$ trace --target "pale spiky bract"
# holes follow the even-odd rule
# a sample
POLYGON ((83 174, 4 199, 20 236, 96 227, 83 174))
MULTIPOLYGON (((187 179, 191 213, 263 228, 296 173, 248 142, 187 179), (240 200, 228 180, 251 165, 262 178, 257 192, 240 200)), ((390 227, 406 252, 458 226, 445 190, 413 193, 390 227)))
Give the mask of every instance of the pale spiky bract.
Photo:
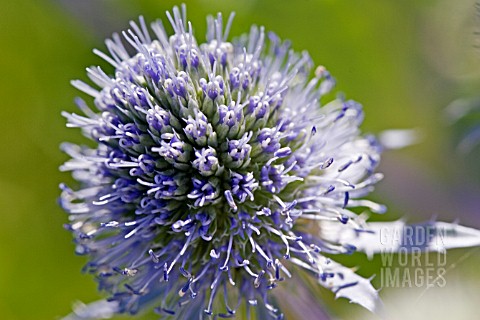
POLYGON ((95 51, 115 68, 114 76, 107 75, 99 67, 86 69, 96 88, 75 80, 73 85, 93 97, 95 109, 90 109, 82 99, 76 102, 85 115, 64 113, 70 127, 80 127, 86 137, 96 142, 94 148, 65 143, 61 148, 72 157, 60 169, 70 171, 82 186, 77 191, 62 185, 61 205, 70 215, 68 228, 74 235, 78 253, 90 257, 85 271, 96 275, 101 290, 108 292, 116 313, 136 312, 152 305, 158 313, 189 319, 208 316, 232 317, 242 303, 265 310, 272 316, 281 318, 282 314, 270 301, 269 291, 298 267, 306 269, 319 278, 320 283, 336 291, 354 286, 355 282, 347 282, 323 254, 349 253, 356 248, 321 239, 318 221, 335 221, 340 225, 352 225, 355 214, 347 208, 361 206, 382 212, 383 207, 362 199, 382 176, 372 173, 380 157, 374 140, 360 136, 358 128, 363 118, 362 107, 355 102, 336 99, 322 106, 319 100, 333 87, 333 79, 323 67, 316 68, 312 77, 312 63, 307 54, 294 52, 273 33, 266 34, 263 28, 252 27, 249 33, 232 42, 227 41, 231 18, 224 29, 221 15, 208 19, 207 43, 197 44, 190 24, 186 24, 185 10, 174 8, 173 15, 167 14, 175 32, 169 37, 160 22, 152 23, 153 38, 143 19, 122 35, 132 48, 127 50, 118 35, 106 41, 109 55, 95 51))

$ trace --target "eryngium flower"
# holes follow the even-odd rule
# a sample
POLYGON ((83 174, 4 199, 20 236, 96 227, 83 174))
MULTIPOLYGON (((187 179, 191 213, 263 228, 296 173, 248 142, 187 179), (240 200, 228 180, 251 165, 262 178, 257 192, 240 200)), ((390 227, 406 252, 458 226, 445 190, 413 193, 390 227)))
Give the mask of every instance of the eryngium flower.
MULTIPOLYGON (((294 277, 293 269, 302 268, 316 276, 321 284, 373 310, 374 306, 348 291, 356 285, 370 284, 327 258, 323 254, 348 254, 355 250, 354 245, 334 243, 321 236, 319 221, 327 221, 350 228, 355 227, 353 207, 367 207, 378 213, 384 208, 363 198, 382 176, 372 173, 379 160, 379 149, 373 139, 360 136, 359 127, 363 118, 362 108, 358 103, 339 98, 322 105, 321 98, 333 88, 334 81, 323 67, 314 68, 307 53, 296 53, 274 34, 254 26, 249 33, 232 42, 227 41, 231 18, 224 29, 221 15, 208 19, 207 43, 199 44, 194 36, 190 23, 186 24, 185 11, 174 8, 173 15, 167 14, 174 31, 169 37, 160 21, 152 23, 153 37, 142 18, 122 35, 130 47, 126 49, 118 34, 105 42, 110 55, 95 51, 115 68, 111 76, 98 67, 86 69, 95 88, 80 81, 72 81, 74 86, 93 97, 94 110, 79 98, 76 103, 84 115, 64 113, 70 127, 80 127, 85 136, 94 141, 94 148, 66 143, 61 148, 72 158, 60 168, 71 172, 81 186, 77 191, 62 185, 61 205, 69 214, 70 222, 67 227, 75 236, 76 252, 90 258, 84 270, 95 275, 100 289, 109 292, 113 311, 135 313, 153 304, 158 313, 190 319, 211 315, 232 318, 239 305, 254 306, 280 319, 283 315, 271 301, 269 292, 286 278, 294 277)), ((370 286, 365 295, 376 296, 376 291, 370 286)))

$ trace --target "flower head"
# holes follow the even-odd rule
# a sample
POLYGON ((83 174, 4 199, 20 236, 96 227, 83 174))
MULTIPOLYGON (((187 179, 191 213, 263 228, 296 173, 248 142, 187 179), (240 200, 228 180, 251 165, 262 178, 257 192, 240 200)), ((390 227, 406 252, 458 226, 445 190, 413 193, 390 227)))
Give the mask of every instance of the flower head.
POLYGON ((70 171, 81 186, 77 191, 62 185, 61 205, 70 215, 68 228, 74 235, 78 253, 90 257, 85 271, 96 275, 101 290, 108 292, 115 312, 134 313, 151 305, 161 314, 167 315, 232 317, 242 303, 264 309, 272 316, 281 318, 282 314, 271 301, 269 292, 287 278, 294 277, 293 269, 302 268, 316 276, 321 284, 337 292, 356 285, 347 270, 346 276, 324 254, 348 254, 356 249, 351 245, 330 241, 322 236, 321 222, 331 222, 340 226, 357 227, 351 207, 367 207, 381 213, 383 207, 362 199, 382 176, 373 172, 379 160, 379 149, 373 139, 361 136, 359 130, 363 117, 361 105, 338 98, 322 106, 321 99, 335 84, 329 73, 322 67, 313 68, 309 55, 292 51, 288 42, 283 42, 273 33, 265 33, 263 28, 252 27, 249 33, 232 42, 227 39, 232 19, 223 27, 222 15, 208 19, 207 43, 198 43, 183 11, 174 8, 173 15, 167 14, 175 32, 168 36, 160 21, 152 24, 153 36, 142 19, 123 35, 131 48, 126 49, 118 34, 106 42, 109 54, 95 51, 115 68, 111 76, 98 67, 86 69, 95 87, 73 80, 73 85, 93 98, 94 108, 90 109, 83 100, 76 100, 84 115, 64 113, 70 127, 80 127, 86 137, 94 141, 94 147, 63 144, 62 149, 72 157, 60 169, 70 171))

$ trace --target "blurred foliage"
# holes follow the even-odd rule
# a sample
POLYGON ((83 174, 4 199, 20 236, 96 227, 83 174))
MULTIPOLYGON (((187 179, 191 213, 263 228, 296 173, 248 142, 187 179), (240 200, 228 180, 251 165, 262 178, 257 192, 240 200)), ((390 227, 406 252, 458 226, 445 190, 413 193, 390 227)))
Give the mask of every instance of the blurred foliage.
MULTIPOLYGON (((325 65, 338 80, 338 88, 348 97, 361 102, 365 106, 366 118, 363 128, 368 133, 393 128, 420 128, 423 133, 423 142, 406 150, 387 152, 381 168, 387 178, 379 186, 373 198, 390 206, 390 214, 379 219, 392 219, 404 214, 412 220, 422 220, 436 213, 445 220, 460 216, 464 223, 480 227, 478 194, 480 189, 478 157, 465 158, 455 153, 455 141, 452 129, 445 120, 443 109, 455 98, 478 95, 480 81, 477 19, 474 1, 392 0, 349 1, 345 0, 311 0, 289 1, 267 0, 225 1, 197 0, 188 2, 188 15, 194 26, 197 37, 203 40, 206 14, 237 12, 231 34, 239 35, 255 23, 274 31, 283 38, 292 40, 296 50, 308 50, 316 63, 325 65)), ((74 111, 73 97, 78 94, 69 84, 70 79, 85 79, 84 67, 95 64, 105 64, 91 53, 93 47, 104 49, 102 40, 112 32, 128 26, 127 21, 142 14, 150 21, 157 18, 165 19, 164 12, 179 2, 152 0, 81 0, 0 0, 0 60, 1 116, 0 199, 2 230, 0 234, 0 309, 3 319, 52 319, 67 314, 74 300, 91 301, 99 298, 91 277, 79 275, 84 258, 74 256, 70 235, 61 228, 67 217, 57 206, 58 184, 62 181, 71 181, 67 174, 60 174, 57 168, 66 158, 57 148, 61 141, 80 141, 78 131, 65 128, 60 110, 74 111)), ((332 312, 344 315, 358 312, 360 308, 333 301, 331 293, 313 286, 312 290, 332 312)), ((480 262, 478 257, 473 257, 452 271, 452 281, 457 281, 463 271, 476 286, 480 284, 479 275, 470 271, 480 262)), ((362 255, 340 259, 349 265, 366 265, 369 261, 362 255)), ((381 261, 376 259, 359 271, 362 275, 369 276, 379 268, 381 261)), ((460 253, 453 253, 453 261, 460 253)))

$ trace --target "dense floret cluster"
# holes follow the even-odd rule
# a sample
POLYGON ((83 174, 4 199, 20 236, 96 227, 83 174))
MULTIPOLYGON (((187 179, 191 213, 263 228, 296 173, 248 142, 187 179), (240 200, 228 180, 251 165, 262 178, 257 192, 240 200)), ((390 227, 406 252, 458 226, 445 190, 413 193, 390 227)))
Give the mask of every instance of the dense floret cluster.
POLYGON ((362 198, 382 176, 372 173, 379 160, 378 148, 372 139, 361 136, 358 128, 364 118, 360 104, 338 98, 321 106, 320 99, 333 88, 334 81, 323 67, 314 68, 308 54, 292 52, 290 45, 262 28, 252 27, 249 33, 232 42, 228 38, 231 18, 224 28, 221 15, 208 20, 207 43, 198 44, 183 11, 176 8, 168 16, 174 30, 173 35, 168 36, 160 21, 152 24, 153 38, 143 19, 122 35, 131 48, 127 49, 118 34, 106 42, 109 54, 95 51, 115 68, 111 76, 98 67, 86 69, 95 87, 76 80, 73 85, 93 97, 94 109, 81 99, 76 102, 84 115, 64 113, 70 127, 80 127, 86 137, 96 142, 94 148, 65 143, 62 149, 72 158, 62 166, 62 170, 71 171, 81 188, 74 190, 62 184, 61 203, 71 220, 67 227, 74 234, 78 253, 90 256, 86 271, 96 275, 101 290, 108 292, 117 312, 135 312, 151 305, 159 313, 193 319, 193 315, 232 317, 240 305, 256 306, 279 318, 283 316, 270 300, 269 291, 291 275, 291 268, 302 267, 317 276, 320 283, 336 291, 356 283, 345 283, 324 254, 349 253, 356 249, 351 245, 334 243, 321 237, 319 222, 326 221, 342 225, 354 224, 352 207, 368 207, 374 211, 382 211, 383 207, 362 198))

